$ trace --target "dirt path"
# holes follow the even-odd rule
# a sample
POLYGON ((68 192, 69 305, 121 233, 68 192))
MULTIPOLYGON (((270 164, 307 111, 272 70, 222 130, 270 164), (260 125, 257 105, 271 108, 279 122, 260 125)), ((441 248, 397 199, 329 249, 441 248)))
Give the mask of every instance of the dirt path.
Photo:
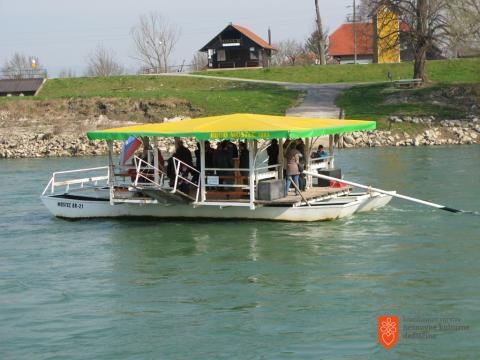
POLYGON ((335 104, 336 97, 344 90, 352 86, 351 84, 325 84, 323 85, 289 85, 288 88, 296 90, 306 91, 307 93, 302 103, 298 106, 287 111, 287 115, 304 117, 319 118, 331 118, 336 119, 339 117, 340 109, 335 104))
POLYGON ((355 84, 346 83, 338 84, 339 83, 325 84, 296 83, 273 81, 226 77, 188 74, 182 73, 171 73, 169 74, 159 74, 159 76, 185 76, 202 78, 259 83, 286 86, 287 89, 305 91, 306 95, 299 106, 289 109, 286 115, 304 117, 327 118, 338 118, 340 109, 335 104, 336 97, 344 90, 349 88, 355 84))

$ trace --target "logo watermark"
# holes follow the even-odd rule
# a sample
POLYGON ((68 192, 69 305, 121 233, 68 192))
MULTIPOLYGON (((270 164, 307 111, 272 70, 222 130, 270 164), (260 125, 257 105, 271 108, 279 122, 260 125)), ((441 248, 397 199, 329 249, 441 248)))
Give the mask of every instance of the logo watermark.
POLYGON ((444 334, 469 331, 471 329, 470 325, 465 323, 461 318, 455 317, 415 316, 403 316, 401 317, 392 315, 384 316, 378 316, 378 342, 388 350, 389 350, 401 339, 402 342, 412 340, 428 340, 435 339, 440 335, 444 334))

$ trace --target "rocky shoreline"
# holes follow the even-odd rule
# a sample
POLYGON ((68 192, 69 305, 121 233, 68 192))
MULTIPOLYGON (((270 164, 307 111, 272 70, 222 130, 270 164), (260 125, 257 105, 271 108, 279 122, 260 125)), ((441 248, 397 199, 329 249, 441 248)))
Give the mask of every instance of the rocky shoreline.
POLYGON ((420 124, 422 127, 417 128, 415 133, 409 133, 398 129, 388 130, 378 130, 366 132, 355 132, 350 134, 346 134, 340 139, 339 146, 344 148, 363 147, 400 146, 422 146, 445 145, 453 145, 480 144, 480 121, 476 117, 464 120, 445 120, 437 121, 432 117, 425 118, 399 117, 392 117, 389 119, 391 124, 404 123, 420 124))
MULTIPOLYGON (((445 120, 437 121, 433 118, 390 117, 390 121, 392 124, 405 123, 420 124, 424 127, 419 128, 414 135, 398 129, 363 132, 355 132, 343 135, 340 139, 339 146, 344 148, 365 147, 400 146, 422 146, 464 144, 480 144, 480 122, 478 118, 472 118, 464 120, 445 120)), ((107 151, 106 143, 101 141, 89 141, 84 133, 67 133, 40 132, 38 128, 33 134, 26 131, 19 133, 2 131, 0 135, 0 158, 12 159, 17 158, 71 157, 76 156, 92 156, 105 155, 107 151)), ((174 139, 163 139, 158 143, 161 150, 167 152, 173 151, 174 139)), ((123 144, 118 141, 114 143, 114 153, 119 153, 123 144)), ((191 151, 195 149, 195 141, 192 139, 186 142, 191 151)))

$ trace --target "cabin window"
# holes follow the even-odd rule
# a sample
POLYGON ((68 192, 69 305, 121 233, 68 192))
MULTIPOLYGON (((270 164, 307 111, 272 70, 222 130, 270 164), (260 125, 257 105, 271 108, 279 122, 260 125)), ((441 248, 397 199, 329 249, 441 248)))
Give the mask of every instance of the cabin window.
POLYGON ((250 48, 250 60, 257 60, 258 58, 258 54, 256 50, 254 49, 256 48, 250 48))
POLYGON ((226 54, 225 50, 218 50, 217 53, 217 61, 226 61, 226 54))

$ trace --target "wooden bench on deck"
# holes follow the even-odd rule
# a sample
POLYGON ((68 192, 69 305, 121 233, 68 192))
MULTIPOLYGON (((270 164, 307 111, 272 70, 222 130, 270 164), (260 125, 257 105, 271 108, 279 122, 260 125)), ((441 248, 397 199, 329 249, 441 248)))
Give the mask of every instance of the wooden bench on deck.
MULTIPOLYGON (((220 189, 225 189, 224 191, 214 190, 209 190, 208 187, 216 187, 207 185, 206 195, 209 200, 213 198, 217 200, 220 199, 234 199, 249 198, 249 191, 243 191, 237 187, 230 190, 226 190, 229 188, 224 188, 220 187, 220 189)), ((248 176, 242 176, 239 171, 235 171, 236 175, 222 175, 218 176, 219 180, 234 180, 234 184, 237 185, 248 184, 248 176)))

